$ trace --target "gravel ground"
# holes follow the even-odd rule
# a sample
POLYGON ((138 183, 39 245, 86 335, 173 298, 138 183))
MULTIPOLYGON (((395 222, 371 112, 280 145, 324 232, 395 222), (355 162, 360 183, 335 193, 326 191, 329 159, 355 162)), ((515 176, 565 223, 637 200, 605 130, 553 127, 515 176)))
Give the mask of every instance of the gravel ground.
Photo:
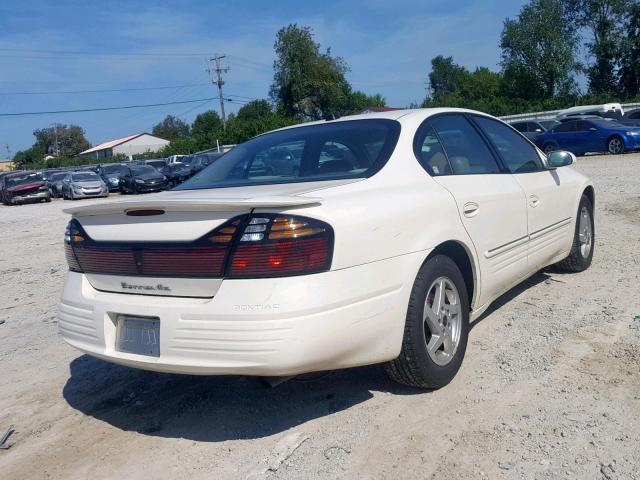
POLYGON ((597 187, 596 252, 592 269, 580 274, 561 274, 552 269, 539 273, 504 296, 472 328, 466 359, 456 379, 443 390, 428 392, 398 386, 387 380, 381 367, 376 366, 303 377, 270 390, 255 378, 233 377, 207 378, 150 373, 119 367, 81 354, 62 342, 56 326, 57 303, 66 269, 62 248, 64 226, 63 201, 18 207, 0 207, 0 324, 0 428, 0 435, 12 423, 16 428, 10 450, 0 450, 2 479, 108 479, 112 478, 269 479, 339 478, 344 479, 413 478, 640 479, 640 155, 579 158, 577 168, 593 178, 597 187))

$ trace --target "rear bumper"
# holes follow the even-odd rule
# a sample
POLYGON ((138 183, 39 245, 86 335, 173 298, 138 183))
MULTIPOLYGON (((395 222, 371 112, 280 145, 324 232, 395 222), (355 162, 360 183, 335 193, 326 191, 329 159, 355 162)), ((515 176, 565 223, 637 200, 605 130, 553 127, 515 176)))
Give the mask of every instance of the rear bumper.
POLYGON ((206 299, 159 297, 101 292, 94 289, 83 274, 68 272, 59 312, 59 327, 62 337, 71 345, 87 353, 115 363, 149 370, 178 373, 215 375, 236 374, 266 376, 281 376, 383 362, 394 358, 399 354, 410 292, 416 273, 427 253, 421 252, 356 267, 301 277, 248 280, 224 280, 214 298, 206 299), (115 351, 116 319, 119 314, 159 317, 160 321, 160 356, 156 358, 115 351))

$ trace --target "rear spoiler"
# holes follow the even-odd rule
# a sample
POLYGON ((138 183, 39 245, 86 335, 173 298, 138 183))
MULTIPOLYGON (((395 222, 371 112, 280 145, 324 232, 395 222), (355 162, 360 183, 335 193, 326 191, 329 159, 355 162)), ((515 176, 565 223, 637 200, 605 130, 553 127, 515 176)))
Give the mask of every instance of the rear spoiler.
POLYGON ((123 213, 133 210, 144 209, 159 209, 167 211, 175 211, 186 212, 203 211, 222 212, 239 209, 245 210, 256 208, 289 207, 298 207, 322 203, 320 198, 291 196, 268 196, 244 199, 231 199, 227 198, 219 199, 190 198, 164 199, 132 200, 95 204, 64 209, 63 211, 77 217, 123 213))

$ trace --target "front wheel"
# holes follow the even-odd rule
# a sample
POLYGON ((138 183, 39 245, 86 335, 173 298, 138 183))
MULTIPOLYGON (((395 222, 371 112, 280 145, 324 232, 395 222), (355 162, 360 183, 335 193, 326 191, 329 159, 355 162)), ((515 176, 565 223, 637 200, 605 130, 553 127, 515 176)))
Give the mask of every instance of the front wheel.
POLYGON ((457 266, 448 256, 436 255, 425 263, 421 268, 414 283, 409 303, 401 352, 398 357, 387 365, 387 372, 393 380, 406 385, 427 388, 439 388, 448 384, 456 375, 462 363, 465 354, 469 329, 469 304, 467 290, 462 274, 457 266))
POLYGON ((595 230, 594 225, 593 206, 589 198, 583 194, 579 205, 572 247, 569 256, 557 264, 559 269, 569 272, 581 272, 587 269, 591 265, 594 252, 595 230))
POLYGON ((608 152, 611 154, 620 154, 624 152, 624 143, 620 137, 614 137, 609 140, 607 144, 608 152))

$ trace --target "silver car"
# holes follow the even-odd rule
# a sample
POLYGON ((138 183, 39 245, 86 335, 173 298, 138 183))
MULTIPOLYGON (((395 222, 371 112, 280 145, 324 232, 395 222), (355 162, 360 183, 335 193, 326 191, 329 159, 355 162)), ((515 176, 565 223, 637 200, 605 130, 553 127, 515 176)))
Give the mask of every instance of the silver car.
POLYGON ((67 174, 63 181, 62 188, 62 195, 65 199, 69 199, 73 200, 81 198, 100 197, 107 197, 109 194, 108 187, 101 178, 96 173, 88 171, 82 171, 80 172, 74 172, 67 174))

